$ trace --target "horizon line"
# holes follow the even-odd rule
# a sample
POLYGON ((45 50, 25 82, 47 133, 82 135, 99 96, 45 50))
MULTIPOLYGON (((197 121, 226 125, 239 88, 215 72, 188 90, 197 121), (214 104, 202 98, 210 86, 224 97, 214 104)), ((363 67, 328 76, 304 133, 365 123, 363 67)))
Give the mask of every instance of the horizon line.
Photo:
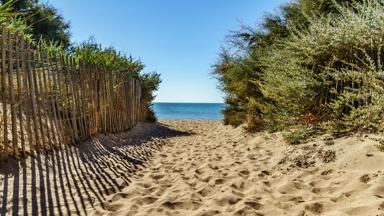
POLYGON ((214 104, 223 104, 226 102, 198 102, 194 101, 188 102, 184 101, 180 102, 174 101, 155 101, 152 103, 199 103, 214 104))

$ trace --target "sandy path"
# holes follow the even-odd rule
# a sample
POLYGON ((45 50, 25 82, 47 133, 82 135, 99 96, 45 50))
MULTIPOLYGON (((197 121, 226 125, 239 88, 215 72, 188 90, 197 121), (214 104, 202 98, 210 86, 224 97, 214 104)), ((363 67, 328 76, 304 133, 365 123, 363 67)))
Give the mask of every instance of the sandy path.
POLYGON ((333 141, 315 140, 305 145, 297 146, 286 145, 280 134, 256 134, 249 137, 239 129, 223 126, 220 122, 198 121, 168 121, 162 123, 175 130, 192 132, 191 135, 171 138, 150 165, 135 176, 132 183, 120 193, 109 196, 108 211, 100 210, 92 213, 99 214, 122 215, 208 215, 298 215, 384 215, 384 154, 377 150, 376 143, 369 138, 361 139, 357 137, 346 138, 333 141))
POLYGON ((141 124, 130 132, 117 135, 99 136, 88 142, 61 150, 39 155, 20 161, 11 160, 7 163, 0 163, 0 215, 147 215, 151 216, 230 215, 270 216, 287 215, 299 216, 322 215, 333 216, 356 215, 384 215, 384 153, 377 150, 373 135, 363 137, 353 137, 331 140, 320 138, 303 145, 292 146, 285 143, 281 134, 267 134, 263 133, 247 135, 242 130, 223 125, 218 121, 165 121, 158 124, 141 124))

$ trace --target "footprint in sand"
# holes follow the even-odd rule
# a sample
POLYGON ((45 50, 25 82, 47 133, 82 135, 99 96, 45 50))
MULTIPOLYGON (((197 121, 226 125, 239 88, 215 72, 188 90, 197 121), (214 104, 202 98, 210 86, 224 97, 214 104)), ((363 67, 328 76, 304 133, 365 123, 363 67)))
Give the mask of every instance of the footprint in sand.
POLYGON ((201 212, 197 213, 196 216, 210 216, 219 215, 221 212, 218 210, 208 210, 205 209, 201 210, 201 212))
POLYGON ((164 194, 166 190, 165 189, 160 187, 161 188, 157 188, 159 189, 153 194, 159 197, 163 195, 164 194))
POLYGON ((213 191, 214 193, 214 189, 210 186, 207 186, 203 187, 204 188, 198 190, 197 193, 201 195, 202 197, 206 197, 212 193, 213 191))
POLYGON ((163 202, 161 205, 166 208, 169 209, 173 209, 171 210, 176 209, 184 209, 185 207, 185 203, 183 202, 168 201, 170 200, 163 202))
POLYGON ((225 180, 222 178, 217 178, 219 179, 215 179, 214 184, 215 186, 218 185, 224 184, 225 180))
POLYGON ((108 211, 113 212, 115 212, 123 208, 125 206, 122 204, 111 204, 110 206, 109 204, 108 211))
POLYGON ((239 172, 240 176, 244 177, 248 177, 250 173, 249 170, 245 169, 243 170, 242 170, 239 172))
POLYGON ((319 214, 323 212, 324 210, 323 204, 316 202, 305 206, 305 208, 306 210, 316 214, 319 214))
POLYGON ((165 175, 160 173, 158 174, 151 174, 150 177, 151 178, 156 181, 161 179, 164 178, 165 175))
POLYGON ((150 196, 146 196, 146 197, 141 198, 144 204, 148 205, 153 203, 157 201, 158 199, 158 198, 150 196))
POLYGON ((323 189, 319 188, 316 187, 312 189, 312 193, 317 194, 319 194, 322 190, 323 189))
POLYGON ((243 188, 244 187, 244 183, 243 179, 239 178, 237 178, 233 180, 232 181, 231 187, 232 187, 238 190, 243 188))
POLYGON ((260 171, 261 172, 257 175, 261 178, 262 178, 270 175, 270 172, 266 170, 264 170, 260 171))
POLYGON ((219 195, 215 198, 216 203, 220 206, 225 206, 238 204, 237 203, 242 200, 242 198, 239 193, 236 193, 232 191, 227 191, 219 195))
POLYGON ((263 206, 259 203, 254 201, 245 201, 244 204, 251 207, 252 208, 256 210, 258 210, 263 206))
POLYGON ((112 202, 119 201, 117 200, 123 199, 127 199, 129 195, 127 194, 129 193, 118 193, 114 195, 113 195, 111 199, 112 202))
POLYGON ((153 193, 158 190, 158 187, 156 186, 154 186, 147 189, 148 194, 149 193, 153 193))

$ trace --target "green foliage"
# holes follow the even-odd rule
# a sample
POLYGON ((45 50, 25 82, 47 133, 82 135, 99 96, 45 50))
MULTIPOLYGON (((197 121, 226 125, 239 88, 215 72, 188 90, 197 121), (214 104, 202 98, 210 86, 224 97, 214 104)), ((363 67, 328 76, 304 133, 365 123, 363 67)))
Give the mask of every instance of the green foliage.
POLYGON ((245 112, 240 110, 235 110, 233 109, 237 106, 231 105, 233 106, 227 106, 224 110, 223 112, 224 116, 224 124, 229 125, 235 126, 235 127, 239 126, 244 123, 245 119, 245 112))
POLYGON ((19 13, 15 12, 13 8, 17 1, 15 0, 11 0, 13 1, 8 1, 7 3, 0 5, 0 26, 5 29, 14 33, 16 33, 22 36, 26 39, 31 41, 32 37, 32 36, 28 33, 30 29, 26 24, 24 20, 18 17, 19 13))
MULTIPOLYGON (((218 62, 214 67, 214 71, 220 82, 220 87, 227 95, 227 108, 225 113, 225 122, 236 126, 246 122, 249 128, 266 129, 270 131, 276 131, 294 127, 298 125, 315 125, 334 133, 345 133, 359 131, 366 131, 370 132, 383 130, 384 108, 383 48, 384 28, 384 1, 364 0, 298 0, 283 6, 280 15, 266 15, 260 29, 255 30, 245 27, 230 36, 230 47, 222 53, 218 62)), ((287 138, 294 142, 307 133, 302 130, 297 130, 287 138)))
POLYGON ((57 9, 50 5, 41 3, 37 0, 0 0, 0 2, 3 6, 6 5, 12 5, 8 11, 18 16, 17 17, 13 17, 22 22, 24 26, 27 26, 27 28, 24 27, 25 33, 29 34, 31 39, 38 42, 41 38, 46 41, 60 43, 66 49, 70 44, 70 31, 69 33, 70 26, 58 12, 57 9))
POLYGON ((300 125, 292 131, 285 135, 285 138, 289 144, 293 145, 297 145, 302 143, 304 142, 313 135, 315 134, 315 130, 313 128, 302 125, 300 125))
POLYGON ((382 139, 378 139, 379 145, 378 143, 377 147, 379 150, 380 151, 384 152, 384 139, 380 138, 382 139))
POLYGON ((153 72, 151 73, 147 73, 140 76, 140 80, 142 81, 142 98, 141 96, 142 106, 146 117, 146 121, 151 122, 156 122, 157 120, 155 113, 153 109, 153 105, 152 103, 155 98, 154 92, 158 90, 161 82, 160 74, 156 73, 157 72, 153 72))
POLYGON ((132 56, 128 56, 118 51, 113 47, 104 48, 94 40, 93 36, 89 40, 73 46, 70 48, 70 52, 79 59, 96 64, 103 65, 109 70, 129 75, 127 76, 139 77, 140 72, 143 70, 144 66, 140 60, 135 60, 132 56))
POLYGON ((59 56, 66 55, 67 53, 64 48, 62 44, 58 42, 48 42, 42 39, 40 39, 37 43, 37 45, 38 49, 46 51, 48 53, 53 56, 59 56))
POLYGON ((28 25, 32 27, 30 32, 36 40, 41 38, 47 41, 54 42, 58 43, 66 49, 70 44, 70 37, 71 35, 69 31, 70 25, 69 23, 65 21, 63 17, 59 14, 56 8, 47 4, 37 4, 32 7, 28 12, 25 17, 28 25))
POLYGON ((15 0, 11 1, 10 1, 4 4, 0 5, 0 23, 3 27, 3 25, 8 25, 10 21, 11 20, 17 16, 17 13, 13 12, 13 5, 15 4, 15 0))
POLYGON ((308 107, 310 107, 314 97, 314 91, 310 90, 303 90, 315 82, 309 69, 302 67, 297 62, 302 60, 302 57, 292 55, 289 50, 282 48, 277 48, 270 51, 269 55, 263 59, 266 66, 261 80, 260 81, 260 88, 265 102, 259 104, 261 118, 263 118, 267 128, 274 128, 278 130, 295 125, 300 122, 301 118, 307 111, 308 107))
POLYGON ((304 88, 300 88, 302 92, 314 92, 313 97, 309 105, 312 109, 323 106, 325 110, 318 111, 319 115, 329 114, 328 119, 331 131, 336 132, 361 131, 376 131, 382 128, 383 111, 383 68, 381 63, 384 59, 382 52, 384 32, 384 9, 383 2, 377 1, 365 1, 367 2, 347 7, 338 6, 339 14, 310 20, 311 24, 308 30, 294 34, 285 43, 293 56, 304 56, 304 59, 294 62, 304 68, 310 68, 312 78, 317 82, 312 82, 304 88))

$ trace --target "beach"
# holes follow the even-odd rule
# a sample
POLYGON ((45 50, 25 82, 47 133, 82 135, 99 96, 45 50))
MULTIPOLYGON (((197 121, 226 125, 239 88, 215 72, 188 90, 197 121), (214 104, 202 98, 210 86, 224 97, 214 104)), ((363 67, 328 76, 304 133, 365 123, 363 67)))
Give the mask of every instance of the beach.
POLYGON ((282 133, 262 133, 248 134, 240 127, 224 126, 221 121, 162 121, 157 124, 142 123, 130 132, 114 135, 101 135, 86 143, 27 158, 18 162, 14 160, 2 164, 0 173, 2 213, 12 214, 99 215, 266 215, 384 215, 384 154, 377 149, 376 136, 370 135, 331 139, 327 136, 319 137, 301 145, 290 145, 285 142, 282 133))

